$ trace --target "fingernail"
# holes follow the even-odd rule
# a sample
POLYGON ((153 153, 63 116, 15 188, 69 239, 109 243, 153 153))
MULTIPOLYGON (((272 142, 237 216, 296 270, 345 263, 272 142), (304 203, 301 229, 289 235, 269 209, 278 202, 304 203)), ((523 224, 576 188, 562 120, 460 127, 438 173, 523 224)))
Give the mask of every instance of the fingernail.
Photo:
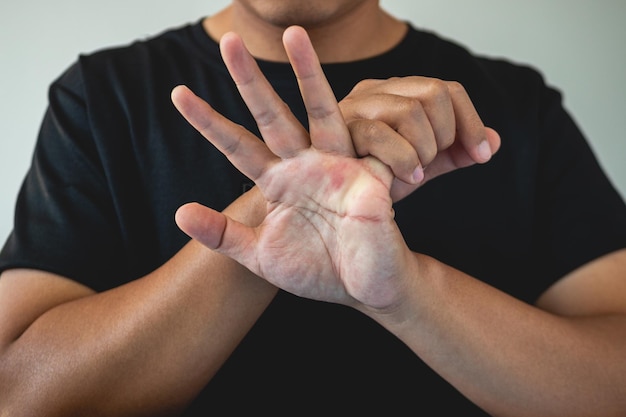
POLYGON ((485 140, 484 140, 478 145, 477 150, 477 152, 481 160, 485 162, 489 160, 491 160, 490 159, 492 155, 489 143, 485 140))
POLYGON ((424 178, 424 172, 422 167, 420 166, 418 166, 414 171, 412 175, 413 182, 417 184, 418 183, 422 182, 424 178))

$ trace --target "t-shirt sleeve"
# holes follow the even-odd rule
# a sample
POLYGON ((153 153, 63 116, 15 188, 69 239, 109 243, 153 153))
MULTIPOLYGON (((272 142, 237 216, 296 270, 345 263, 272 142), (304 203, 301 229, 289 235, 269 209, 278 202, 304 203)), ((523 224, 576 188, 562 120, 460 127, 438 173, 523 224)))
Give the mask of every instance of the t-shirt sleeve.
POLYGON ((576 123, 562 104, 562 96, 557 90, 546 88, 544 98, 545 107, 542 113, 543 136, 540 141, 539 170, 537 177, 538 203, 538 234, 546 266, 551 268, 550 275, 559 277, 596 258, 619 249, 626 248, 626 206, 623 198, 617 191, 597 159, 591 147, 576 123))
POLYGON ((35 147, 31 165, 20 190, 15 208, 14 226, 0 254, 0 271, 12 268, 32 268, 52 272, 78 281, 97 290, 108 287, 104 283, 108 275, 121 273, 120 267, 123 263, 122 239, 116 220, 115 210, 107 185, 107 179, 99 162, 98 150, 91 133, 88 110, 83 99, 83 85, 79 65, 74 65, 52 84, 49 90, 49 102, 35 147))

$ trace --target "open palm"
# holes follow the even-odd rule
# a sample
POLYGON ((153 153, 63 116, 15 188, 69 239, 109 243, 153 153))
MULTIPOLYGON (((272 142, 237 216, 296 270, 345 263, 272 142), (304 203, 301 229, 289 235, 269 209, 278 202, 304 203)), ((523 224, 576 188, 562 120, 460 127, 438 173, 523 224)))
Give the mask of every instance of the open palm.
POLYGON ((221 43, 222 53, 233 78, 259 126, 264 142, 246 130, 228 121, 185 87, 179 87, 173 91, 173 101, 182 114, 241 171, 254 181, 267 201, 267 216, 258 227, 250 228, 213 210, 194 203, 181 207, 176 219, 181 229, 207 246, 232 258, 278 287, 302 297, 346 304, 357 302, 372 306, 384 307, 392 302, 400 283, 394 283, 397 269, 408 250, 394 221, 390 191, 393 175, 388 167, 373 157, 356 158, 350 135, 333 94, 329 87, 305 32, 298 27, 285 31, 285 46, 299 81, 302 94, 309 116, 309 133, 304 129, 274 92, 237 36, 233 34, 225 35, 221 43))
POLYGON ((238 239, 245 239, 247 246, 255 249, 245 251, 237 260, 274 284, 294 294, 321 300, 347 303, 352 297, 369 305, 389 304, 388 293, 398 264, 397 253, 403 253, 403 243, 394 221, 389 190, 392 178, 388 168, 373 158, 356 159, 324 153, 311 148, 290 159, 275 165, 256 181, 269 203, 267 217, 257 229, 249 231, 246 238, 242 232, 238 239))

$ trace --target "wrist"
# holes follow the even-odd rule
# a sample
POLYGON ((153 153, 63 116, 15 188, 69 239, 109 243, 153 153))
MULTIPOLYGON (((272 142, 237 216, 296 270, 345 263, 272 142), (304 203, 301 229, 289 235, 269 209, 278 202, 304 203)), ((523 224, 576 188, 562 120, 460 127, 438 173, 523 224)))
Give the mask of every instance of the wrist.
POLYGON ((406 319, 406 316, 413 314, 409 311, 413 308, 414 299, 419 288, 419 280, 423 277, 425 265, 422 264, 422 255, 412 252, 407 248, 401 264, 403 268, 398 268, 398 272, 394 279, 394 290, 395 296, 389 298, 389 302, 386 305, 377 307, 361 303, 355 306, 355 308, 381 324, 385 323, 402 322, 406 319))

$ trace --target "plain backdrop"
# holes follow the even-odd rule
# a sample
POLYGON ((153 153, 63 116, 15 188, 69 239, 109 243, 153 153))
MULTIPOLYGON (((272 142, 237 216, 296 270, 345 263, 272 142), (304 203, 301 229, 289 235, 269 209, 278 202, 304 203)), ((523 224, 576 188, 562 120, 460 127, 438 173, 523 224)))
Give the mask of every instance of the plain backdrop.
MULTIPOLYGON (((382 5, 395 16, 412 22, 417 27, 428 29, 455 40, 477 53, 504 58, 540 69, 549 83, 563 92, 566 105, 588 138, 602 165, 622 196, 626 196, 626 85, 626 55, 624 43, 626 39, 626 0, 528 0, 524 1, 488 0, 383 0, 382 5)), ((230 2, 225 0, 181 0, 177 1, 149 0, 110 0, 106 1, 52 0, 10 1, 1 0, 0 10, 0 246, 11 229, 16 194, 28 167, 39 126, 45 109, 48 85, 82 53, 88 53, 104 47, 124 44, 159 33, 164 29, 195 21, 220 9, 230 2)))

